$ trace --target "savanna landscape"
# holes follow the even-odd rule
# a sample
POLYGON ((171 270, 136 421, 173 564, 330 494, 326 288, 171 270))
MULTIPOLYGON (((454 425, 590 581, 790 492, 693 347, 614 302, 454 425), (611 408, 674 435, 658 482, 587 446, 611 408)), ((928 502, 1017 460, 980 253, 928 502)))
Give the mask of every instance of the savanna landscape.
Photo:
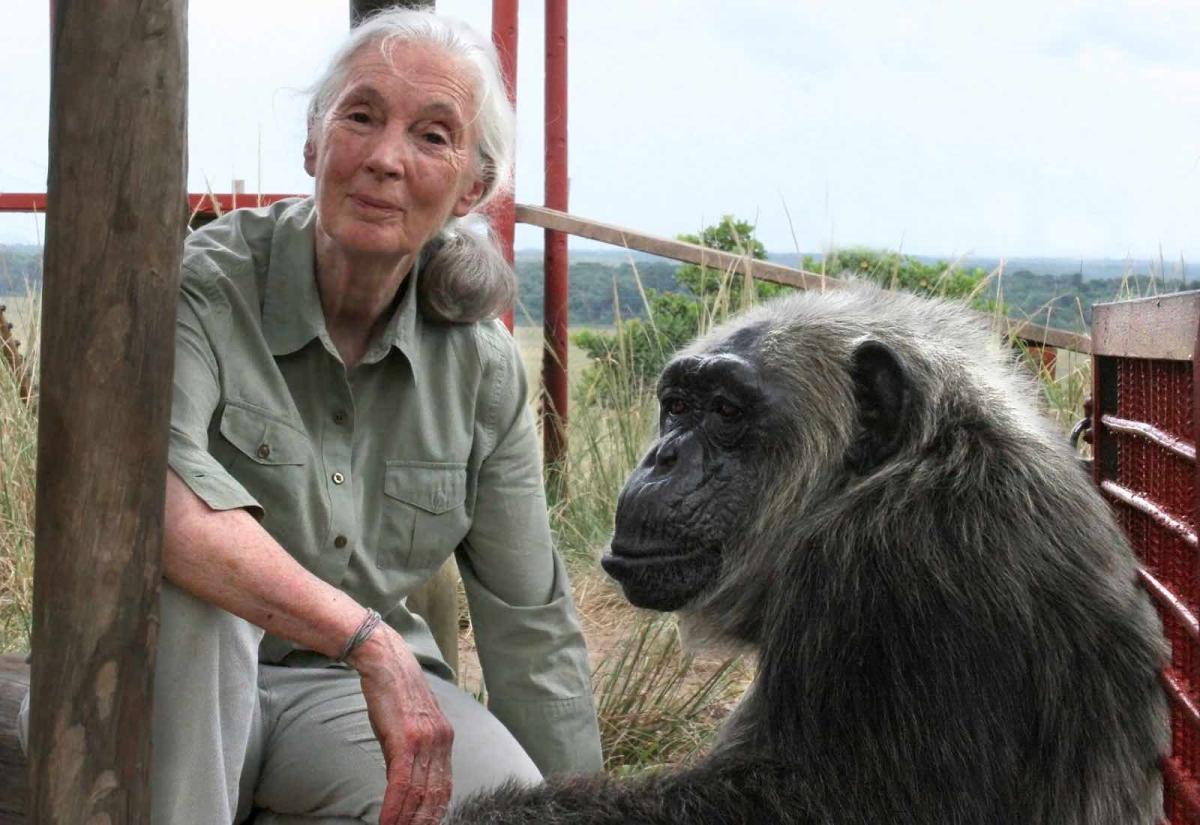
MULTIPOLYGON (((565 488, 550 489, 551 522, 558 547, 567 561, 590 650, 608 769, 626 773, 684 761, 702 748, 747 683, 752 663, 727 653, 685 652, 674 620, 631 608, 596 564, 608 543, 618 491, 651 436, 658 416, 652 388, 659 368, 678 346, 745 307, 786 289, 764 282, 747 282, 741 274, 618 255, 573 264, 569 369, 572 392, 565 488)), ((1106 297, 1117 298, 1183 286, 1152 267, 1140 274, 1131 269, 1112 281, 1028 273, 1008 281, 1002 264, 991 270, 867 249, 799 259, 805 268, 875 280, 887 286, 968 302, 983 312, 1026 319, 1053 318, 1056 326, 1086 328, 1085 291, 1108 290, 1106 297)), ((0 651, 27 651, 32 593, 36 403, 22 403, 16 374, 0 368, 0 651)), ((27 370, 36 370, 37 311, 40 268, 29 266, 36 258, 24 248, 6 260, 7 294, 0 298, 27 370)), ((516 262, 522 291, 515 333, 528 372, 535 414, 542 358, 540 263, 527 255, 516 262)), ((1079 418, 1090 378, 1087 361, 1060 356, 1053 369, 1030 359, 1043 384, 1046 410, 1068 428, 1079 418)), ((722 222, 686 239, 756 258, 768 257, 749 223, 727 216, 722 222)), ((466 612, 460 611, 460 683, 479 695, 484 694, 466 612)))

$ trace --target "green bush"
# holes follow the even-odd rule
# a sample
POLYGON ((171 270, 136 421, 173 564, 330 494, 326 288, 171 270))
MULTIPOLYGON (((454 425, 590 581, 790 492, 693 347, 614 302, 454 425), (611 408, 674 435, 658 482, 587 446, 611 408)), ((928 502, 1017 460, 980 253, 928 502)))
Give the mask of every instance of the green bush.
POLYGON ((941 261, 926 263, 912 256, 903 255, 898 252, 856 248, 829 253, 822 262, 807 256, 803 259, 802 268, 814 271, 824 270, 828 276, 842 278, 850 276, 873 281, 889 289, 906 291, 927 296, 968 299, 976 295, 988 277, 986 272, 980 268, 965 270, 952 263, 941 261))
MULTIPOLYGON (((572 341, 586 353, 591 363, 583 378, 579 400, 585 407, 596 404, 611 406, 613 384, 624 382, 630 385, 622 395, 635 395, 639 388, 652 388, 660 371, 674 353, 692 339, 734 313, 754 303, 787 292, 791 288, 747 277, 746 273, 685 264, 674 273, 679 292, 645 289, 646 317, 623 321, 616 312, 617 330, 613 334, 590 331, 574 335, 572 341)), ((927 295, 972 300, 982 308, 988 304, 980 295, 988 275, 980 268, 965 270, 950 262, 929 263, 895 252, 857 248, 829 254, 822 262, 805 256, 801 267, 811 271, 822 271, 833 277, 851 276, 876 282, 885 287, 927 295)), ((727 214, 718 223, 705 228, 699 235, 680 235, 678 239, 757 260, 767 259, 766 247, 754 237, 754 225, 727 214)))

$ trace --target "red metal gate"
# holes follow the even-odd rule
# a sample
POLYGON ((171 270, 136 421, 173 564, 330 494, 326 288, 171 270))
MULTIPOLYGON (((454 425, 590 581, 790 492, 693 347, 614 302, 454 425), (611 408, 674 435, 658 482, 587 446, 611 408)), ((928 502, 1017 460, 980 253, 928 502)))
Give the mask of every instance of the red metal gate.
POLYGON ((1171 707, 1172 752, 1162 763, 1167 821, 1173 825, 1200 825, 1200 630, 1200 550, 1196 446, 1200 441, 1200 382, 1197 377, 1200 318, 1200 291, 1096 306, 1093 317, 1094 394, 1093 435, 1095 481, 1115 508, 1119 520, 1141 562, 1141 577, 1160 614, 1172 650, 1170 662, 1161 674, 1171 707))

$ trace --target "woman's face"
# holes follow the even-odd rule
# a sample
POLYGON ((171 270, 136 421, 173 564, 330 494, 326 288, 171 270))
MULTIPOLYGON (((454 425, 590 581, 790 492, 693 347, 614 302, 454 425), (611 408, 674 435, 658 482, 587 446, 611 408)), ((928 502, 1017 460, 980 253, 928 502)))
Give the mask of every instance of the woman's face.
POLYGON ((345 82, 304 146, 305 170, 315 178, 319 229, 335 244, 348 254, 401 257, 416 253, 451 217, 466 215, 485 190, 477 170, 475 117, 477 109, 466 65, 436 47, 398 42, 385 55, 373 44, 363 48, 348 66, 345 82))

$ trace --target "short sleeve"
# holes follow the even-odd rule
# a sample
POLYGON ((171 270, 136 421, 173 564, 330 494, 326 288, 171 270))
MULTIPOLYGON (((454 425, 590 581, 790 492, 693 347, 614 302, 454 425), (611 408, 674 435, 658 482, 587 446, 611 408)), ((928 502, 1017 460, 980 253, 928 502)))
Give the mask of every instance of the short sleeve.
POLYGON ((177 315, 172 406, 167 463, 186 485, 213 510, 248 509, 257 519, 262 517, 262 507, 211 454, 208 448, 209 425, 221 402, 221 385, 217 358, 213 348, 213 327, 219 314, 219 300, 199 283, 199 277, 185 268, 177 315))

